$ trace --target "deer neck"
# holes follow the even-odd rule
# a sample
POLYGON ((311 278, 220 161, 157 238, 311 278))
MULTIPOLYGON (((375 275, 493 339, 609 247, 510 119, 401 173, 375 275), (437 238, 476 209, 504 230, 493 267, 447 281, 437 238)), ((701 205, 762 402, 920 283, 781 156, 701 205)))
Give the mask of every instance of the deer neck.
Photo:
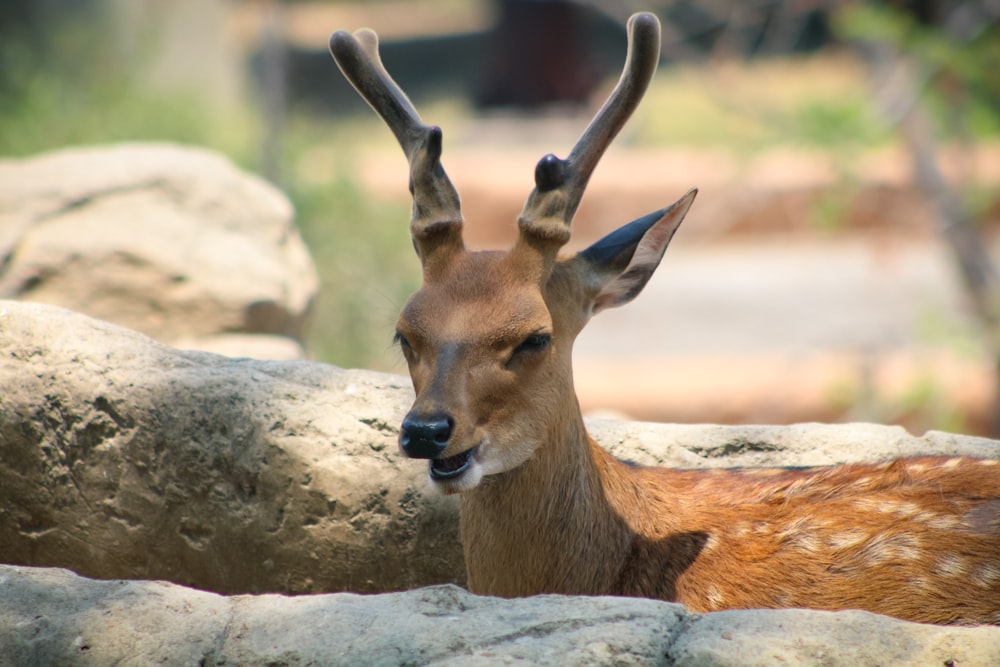
POLYGON ((625 521, 614 511, 617 503, 607 497, 610 491, 636 491, 625 466, 606 453, 587 434, 574 394, 563 418, 552 422, 544 440, 531 459, 514 470, 484 478, 477 487, 462 494, 461 502, 461 528, 470 590, 480 594, 518 596, 542 593, 609 593, 619 573, 633 537, 625 521))

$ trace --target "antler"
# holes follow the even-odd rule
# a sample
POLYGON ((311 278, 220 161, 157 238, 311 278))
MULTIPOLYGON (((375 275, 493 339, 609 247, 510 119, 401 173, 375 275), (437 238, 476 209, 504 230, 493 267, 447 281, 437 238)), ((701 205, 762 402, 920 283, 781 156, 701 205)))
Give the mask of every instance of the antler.
POLYGON ((352 34, 342 30, 331 34, 329 47, 332 55, 345 77, 391 129, 407 157, 410 167, 410 189, 413 199, 410 227, 412 239, 425 271, 430 272, 444 265, 455 252, 463 247, 461 234, 462 220, 459 196, 440 163, 442 148, 442 132, 439 127, 424 125, 411 102, 385 69, 379 56, 377 35, 371 29, 362 29, 352 34))
POLYGON ((625 66, 618 83, 605 104, 588 126, 566 160, 549 153, 541 159, 535 169, 536 187, 529 196, 519 219, 520 241, 536 249, 541 255, 544 266, 550 266, 559 248, 570 239, 570 225, 590 177, 599 160, 639 103, 655 71, 660 53, 660 23, 652 13, 638 13, 629 18, 627 27, 628 47, 625 66))

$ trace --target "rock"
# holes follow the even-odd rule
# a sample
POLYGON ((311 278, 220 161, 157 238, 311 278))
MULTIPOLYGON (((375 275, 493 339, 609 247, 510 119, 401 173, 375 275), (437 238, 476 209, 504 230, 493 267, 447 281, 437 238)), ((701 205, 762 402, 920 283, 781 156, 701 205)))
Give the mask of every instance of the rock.
POLYGON ((969 628, 946 627, 912 623, 861 611, 825 612, 812 610, 719 611, 692 617, 671 644, 666 664, 690 666, 813 665, 933 665, 938 666, 995 664, 1000 651, 1000 628, 989 626, 969 628))
POLYGON ((215 334, 201 337, 182 338, 171 342, 172 346, 182 350, 193 350, 213 353, 231 357, 247 357, 264 360, 301 360, 306 358, 306 351, 300 343, 288 337, 264 334, 215 334))
POLYGON ((64 570, 0 566, 0 639, 4 665, 241 665, 389 665, 412 664, 457 665, 682 665, 686 666, 803 665, 991 665, 1000 653, 1000 627, 947 628, 908 623, 863 612, 773 611, 729 611, 701 615, 689 613, 680 605, 644 599, 600 597, 541 596, 511 600, 474 596, 451 584, 383 595, 332 594, 294 597, 271 595, 225 597, 161 582, 145 581, 96 581, 82 578, 64 570))
POLYGON ((262 180, 238 169, 224 158, 207 150, 164 144, 124 144, 68 149, 21 160, 0 160, 0 258, 0 298, 14 298, 64 306, 138 330, 163 341, 226 332, 259 332, 301 338, 303 324, 319 285, 315 268, 293 222, 293 211, 285 196, 262 180))
MULTIPOLYGON (((133 331, 48 305, 0 301, 0 563, 65 567, 87 576, 110 579, 162 579, 217 592, 381 592, 465 581, 455 497, 441 497, 427 487, 426 465, 397 455, 397 426, 413 399, 408 378, 300 361, 263 361, 172 349, 133 331)), ((937 432, 914 438, 901 428, 865 424, 772 426, 671 425, 591 419, 590 430, 615 455, 644 464, 690 467, 811 465, 929 453, 998 456, 998 442, 937 432)))
POLYGON ((10 666, 144 664, 198 665, 201 657, 212 653, 232 614, 232 602, 226 598, 160 582, 138 581, 95 581, 82 578, 64 570, 0 566, 0 644, 3 648, 2 664, 10 666))
POLYGON ((396 456, 396 426, 409 406, 408 380, 395 376, 343 370, 317 363, 261 361, 174 350, 137 333, 51 306, 18 302, 0 302, 0 509, 0 562, 64 566, 91 577, 164 579, 219 592, 383 591, 464 579, 454 500, 428 490, 424 468, 396 456))

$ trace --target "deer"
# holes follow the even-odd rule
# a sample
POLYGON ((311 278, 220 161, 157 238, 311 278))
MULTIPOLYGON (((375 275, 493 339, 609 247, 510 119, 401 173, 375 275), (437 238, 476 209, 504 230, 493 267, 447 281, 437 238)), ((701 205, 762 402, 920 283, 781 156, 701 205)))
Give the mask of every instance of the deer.
POLYGON ((677 602, 696 612, 759 608, 858 609, 923 623, 970 625, 1000 623, 1000 461, 962 457, 918 456, 877 463, 845 463, 828 467, 694 470, 643 466, 616 459, 588 435, 574 388, 571 355, 574 340, 593 314, 631 302, 644 288, 697 195, 694 188, 670 206, 636 219, 573 255, 562 254, 573 218, 595 166, 643 97, 659 61, 660 24, 654 14, 639 13, 628 19, 626 62, 617 84, 565 159, 547 154, 535 166, 533 187, 517 220, 517 238, 510 250, 468 250, 463 243, 460 197, 441 164, 442 130, 424 124, 410 100, 383 67, 374 30, 335 31, 329 48, 342 73, 391 130, 408 159, 412 203, 410 233, 422 270, 422 284, 401 309, 394 335, 407 365, 416 398, 399 427, 398 445, 405 457, 427 460, 429 485, 443 493, 459 495, 459 523, 469 591, 477 594, 510 597, 551 594, 635 596, 677 602))

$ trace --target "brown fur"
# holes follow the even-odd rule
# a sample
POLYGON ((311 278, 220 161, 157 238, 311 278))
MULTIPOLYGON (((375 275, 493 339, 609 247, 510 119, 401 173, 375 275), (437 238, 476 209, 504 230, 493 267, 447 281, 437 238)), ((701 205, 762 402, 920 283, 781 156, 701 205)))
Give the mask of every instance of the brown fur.
POLYGON ((744 608, 862 609, 913 621, 967 625, 1000 622, 1000 465, 975 459, 932 457, 807 469, 685 471, 628 466, 613 459, 585 435, 577 421, 562 442, 551 441, 523 466, 484 481, 461 497, 461 523, 470 587, 476 593, 510 596, 552 593, 642 596, 680 602, 696 611, 744 608))

